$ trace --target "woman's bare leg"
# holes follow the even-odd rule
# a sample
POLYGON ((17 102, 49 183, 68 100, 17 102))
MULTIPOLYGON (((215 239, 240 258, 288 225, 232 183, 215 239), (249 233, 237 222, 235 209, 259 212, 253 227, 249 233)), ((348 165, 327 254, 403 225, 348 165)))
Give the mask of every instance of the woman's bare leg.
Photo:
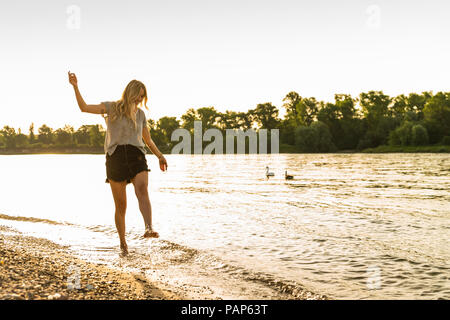
POLYGON ((111 188, 115 204, 115 222, 117 230, 119 235, 120 243, 120 247, 123 254, 128 254, 128 249, 125 238, 125 216, 127 203, 126 192, 126 181, 122 182, 114 182, 116 181, 109 181, 111 188))
POLYGON ((150 232, 146 230, 148 229, 152 230, 152 210, 148 192, 148 171, 142 171, 136 175, 131 181, 135 189, 135 193, 137 197, 139 204, 139 208, 143 217, 146 229, 144 236, 145 237, 159 237, 158 232, 150 232))

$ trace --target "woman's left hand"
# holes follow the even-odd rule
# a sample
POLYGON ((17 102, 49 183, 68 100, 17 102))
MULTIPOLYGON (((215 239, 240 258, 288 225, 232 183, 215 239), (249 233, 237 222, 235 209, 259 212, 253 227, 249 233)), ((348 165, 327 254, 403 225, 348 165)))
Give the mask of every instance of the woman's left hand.
POLYGON ((164 156, 162 154, 160 158, 159 156, 159 162, 160 168, 162 171, 166 171, 168 166, 167 163, 167 162, 164 156))

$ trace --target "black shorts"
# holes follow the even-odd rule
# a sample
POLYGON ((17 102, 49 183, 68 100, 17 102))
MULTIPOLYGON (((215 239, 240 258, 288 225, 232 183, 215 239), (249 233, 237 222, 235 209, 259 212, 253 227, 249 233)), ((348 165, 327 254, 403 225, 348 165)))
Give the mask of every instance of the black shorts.
POLYGON ((105 182, 109 184, 109 180, 118 182, 127 181, 127 183, 131 183, 131 179, 135 177, 139 173, 142 171, 150 171, 147 165, 145 154, 138 148, 132 145, 126 144, 128 145, 118 145, 112 155, 106 154, 106 173, 107 177, 105 182))

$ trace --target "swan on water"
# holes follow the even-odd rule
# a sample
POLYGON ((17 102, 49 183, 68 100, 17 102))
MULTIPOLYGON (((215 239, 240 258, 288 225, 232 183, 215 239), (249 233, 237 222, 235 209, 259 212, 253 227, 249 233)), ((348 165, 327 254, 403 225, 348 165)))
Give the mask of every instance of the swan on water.
POLYGON ((288 175, 286 170, 285 173, 285 178, 286 180, 290 180, 294 178, 292 175, 288 175))
POLYGON ((266 166, 266 175, 267 177, 272 176, 274 176, 274 173, 273 172, 269 172, 269 168, 270 167, 266 166))

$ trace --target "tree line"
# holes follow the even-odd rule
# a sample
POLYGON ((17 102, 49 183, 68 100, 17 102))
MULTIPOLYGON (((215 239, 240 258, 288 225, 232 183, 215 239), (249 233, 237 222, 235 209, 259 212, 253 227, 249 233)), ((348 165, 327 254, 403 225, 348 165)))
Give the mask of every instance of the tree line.
POLYGON ((102 147, 104 142, 105 135, 105 131, 102 125, 84 125, 75 131, 73 127, 69 125, 65 125, 63 128, 59 128, 55 130, 44 124, 39 128, 36 135, 33 122, 29 128, 28 134, 22 133, 20 128, 16 133, 16 130, 9 126, 4 126, 2 130, 0 130, 0 148, 6 149, 25 148, 38 148, 36 149, 54 147, 102 147))
MULTIPOLYGON (((185 128, 193 133, 194 121, 201 121, 203 130, 214 128, 221 130, 225 134, 225 129, 270 129, 280 129, 280 151, 287 150, 294 152, 331 152, 343 150, 361 150, 382 145, 401 146, 450 145, 450 92, 424 92, 420 94, 413 93, 391 97, 380 91, 369 91, 354 98, 347 94, 336 94, 333 102, 318 101, 313 97, 303 97, 293 91, 284 96, 282 108, 286 111, 282 120, 279 116, 279 109, 270 102, 258 104, 255 108, 244 112, 231 111, 219 112, 214 107, 190 108, 183 114, 179 120, 175 117, 163 117, 158 120, 148 119, 148 125, 152 138, 162 152, 168 153, 178 141, 171 141, 172 132, 178 128, 185 128)), ((82 126, 76 130, 68 125, 55 130, 44 124, 36 132, 32 123, 27 134, 5 125, 0 132, 0 149, 62 147, 85 147, 98 148, 104 145, 105 129, 99 124, 82 126)))
POLYGON ((450 93, 439 92, 434 95, 430 92, 425 92, 421 94, 411 93, 407 96, 403 94, 392 98, 380 91, 370 91, 366 93, 361 93, 358 98, 353 98, 349 95, 343 94, 336 94, 334 103, 318 101, 314 98, 302 98, 295 92, 290 93, 284 98, 287 116, 282 122, 281 127, 284 127, 284 142, 295 145, 299 151, 308 152, 325 152, 341 150, 360 150, 377 147, 381 145, 400 146, 415 146, 441 144, 450 145, 450 93))

